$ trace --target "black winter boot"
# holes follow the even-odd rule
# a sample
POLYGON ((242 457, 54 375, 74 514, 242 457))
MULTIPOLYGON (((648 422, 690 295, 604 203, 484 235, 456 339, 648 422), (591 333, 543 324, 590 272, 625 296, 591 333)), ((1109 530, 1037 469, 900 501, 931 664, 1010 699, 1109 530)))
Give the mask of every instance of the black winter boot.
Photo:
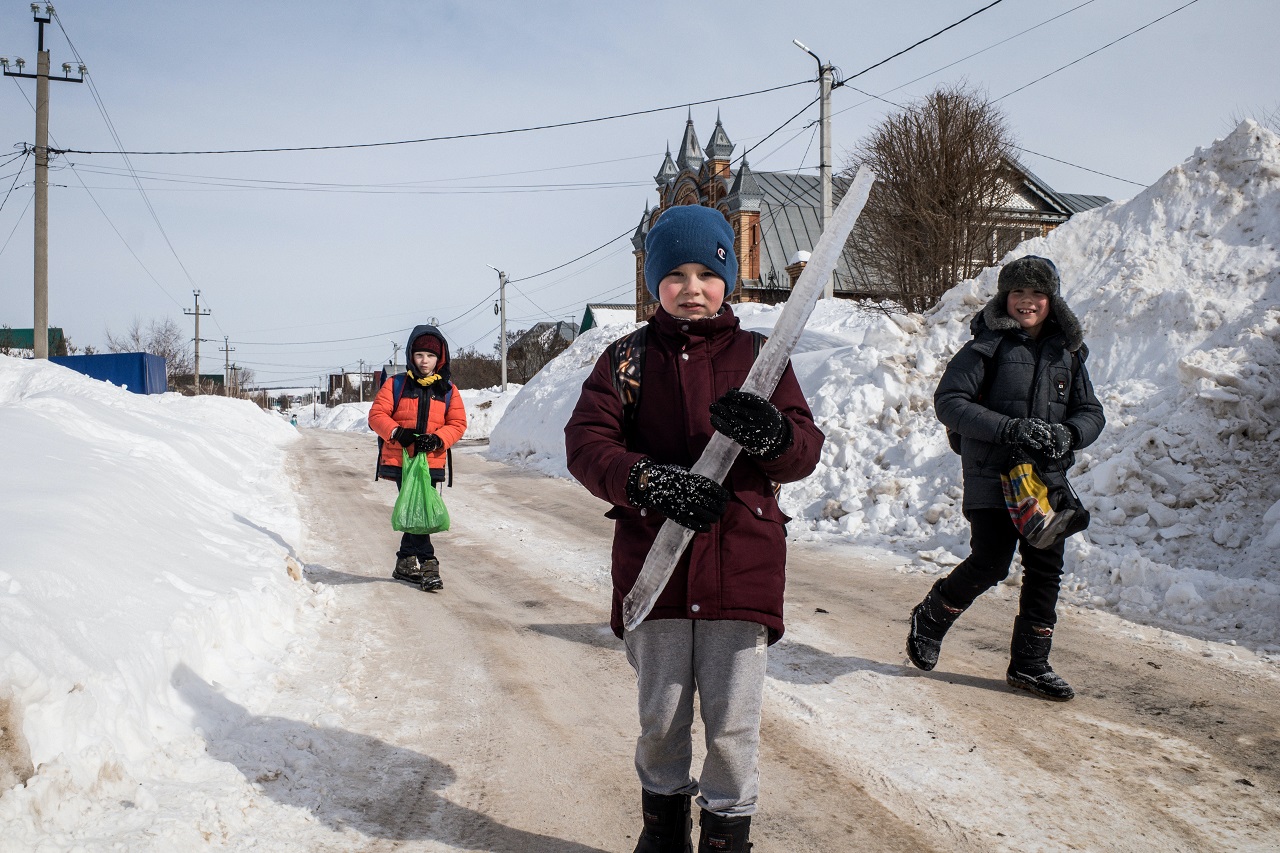
POLYGON ((422 581, 422 575, 418 565, 418 561, 416 557, 412 556, 398 558, 392 574, 393 579, 401 580, 419 585, 422 581))
POLYGON ((634 853, 693 853, 690 839, 691 823, 690 795, 658 795, 642 789, 642 810, 644 826, 634 853))
POLYGON ((1075 694, 1072 688, 1047 664, 1052 643, 1053 627, 1030 622, 1019 615, 1015 620, 1010 653, 1011 660, 1007 673, 1007 683, 1011 686, 1052 701, 1070 701, 1075 694))
POLYGON ((937 664, 942 640, 949 629, 964 609, 949 604, 942 596, 939 589, 944 579, 939 579, 920 603, 912 610, 906 647, 909 658, 916 667, 925 671, 931 671, 937 664))
POLYGON ((701 826, 698 853, 747 853, 753 846, 749 841, 749 835, 751 816, 723 817, 702 809, 701 814, 701 826))
POLYGON ((443 588, 443 584, 439 570, 439 562, 435 557, 421 559, 420 563, 421 579, 420 583, 422 591, 437 591, 443 588))

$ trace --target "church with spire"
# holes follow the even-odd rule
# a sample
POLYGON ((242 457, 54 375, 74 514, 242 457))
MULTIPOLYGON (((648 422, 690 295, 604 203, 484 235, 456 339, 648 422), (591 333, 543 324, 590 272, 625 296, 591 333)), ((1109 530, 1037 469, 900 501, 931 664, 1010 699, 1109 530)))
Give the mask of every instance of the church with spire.
MULTIPOLYGON (((718 209, 733 227, 740 278, 728 301, 776 304, 786 300, 821 233, 821 185, 816 173, 753 171, 744 156, 736 171, 730 169, 734 146, 724 128, 719 114, 705 149, 700 145, 690 110, 678 150, 673 158, 670 145, 655 178, 658 198, 656 206, 646 206, 631 240, 635 256, 636 318, 642 321, 652 315, 658 304, 650 295, 644 283, 645 237, 664 210, 676 206, 697 204, 718 209)), ((1044 235, 1075 213, 1105 204, 1110 198, 1055 192, 1020 164, 1014 163, 1019 178, 1009 189, 1008 203, 1000 211, 992 263, 1023 240, 1044 235)), ((836 297, 881 299, 886 294, 859 291, 845 251, 836 269, 835 293, 836 297)), ((842 178, 836 177, 837 198, 842 178)))

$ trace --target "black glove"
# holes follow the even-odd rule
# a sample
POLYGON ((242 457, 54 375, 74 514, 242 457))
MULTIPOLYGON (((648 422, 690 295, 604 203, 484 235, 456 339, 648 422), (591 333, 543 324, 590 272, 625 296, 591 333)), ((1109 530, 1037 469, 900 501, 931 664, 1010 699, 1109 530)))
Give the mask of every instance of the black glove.
POLYGON ((406 428, 398 427, 393 430, 391 435, 391 439, 406 449, 414 445, 417 434, 406 428))
POLYGON ((733 388, 710 405, 710 419, 713 427, 742 446, 743 450, 749 454, 768 460, 776 459, 791 446, 793 438, 792 427, 789 421, 768 399, 733 388))
POLYGON ((1026 449, 1038 451, 1046 449, 1052 444, 1053 436, 1049 424, 1037 418, 1015 418, 1008 421, 1001 434, 1001 443, 1020 446, 1026 449))
POLYGON ((1044 451, 1045 455, 1052 459, 1060 459, 1064 457, 1073 449, 1075 442, 1075 436, 1073 430, 1065 424, 1050 424, 1051 441, 1044 451))
POLYGON ((415 443, 416 452, 421 453, 430 453, 438 450, 443 447, 443 441, 435 434, 424 434, 417 436, 415 443))
POLYGON ((711 526, 725 511, 731 493, 715 481, 680 466, 659 464, 646 457, 634 465, 629 475, 626 487, 627 499, 635 506, 655 509, 678 524, 698 532, 708 532, 711 526))

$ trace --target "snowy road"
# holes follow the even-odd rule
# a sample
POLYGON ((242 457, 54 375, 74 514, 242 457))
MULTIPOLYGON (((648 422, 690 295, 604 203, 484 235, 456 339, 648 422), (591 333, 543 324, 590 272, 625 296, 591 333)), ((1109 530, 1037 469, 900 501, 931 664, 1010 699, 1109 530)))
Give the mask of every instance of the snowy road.
MULTIPOLYGON (((639 794, 631 764, 635 720, 633 675, 607 625, 609 523, 602 505, 577 485, 487 461, 474 447, 456 451, 457 485, 446 493, 455 526, 437 540, 446 590, 433 596, 389 579, 396 541, 388 520, 394 485, 371 482, 372 438, 367 435, 307 429, 290 453, 309 539, 299 551, 308 579, 333 586, 336 594, 314 649, 286 665, 278 706, 210 744, 278 804, 311 814, 298 842, 311 850, 631 851, 639 821, 639 794)), ((906 614, 931 579, 897 570, 893 558, 820 543, 794 543, 789 564, 788 633, 771 651, 763 749, 761 811, 752 829, 757 851, 930 850, 1259 850, 1280 848, 1280 677, 1244 652, 1128 623, 1098 612, 1070 609, 1062 615, 1054 661, 1081 695, 1060 706, 1011 692, 1002 681, 1016 589, 1002 586, 979 601, 949 636, 938 671, 926 675, 907 666, 902 648, 906 614)))

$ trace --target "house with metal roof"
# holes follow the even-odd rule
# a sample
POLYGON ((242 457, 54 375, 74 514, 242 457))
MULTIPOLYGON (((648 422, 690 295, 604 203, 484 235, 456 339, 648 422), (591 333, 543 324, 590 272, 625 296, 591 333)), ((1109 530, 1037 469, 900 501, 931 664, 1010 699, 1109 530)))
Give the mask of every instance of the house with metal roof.
MULTIPOLYGON (((651 316, 657 305, 643 281, 644 239, 663 211, 673 206, 699 204, 721 210, 733 228, 740 276, 730 301, 775 304, 786 300, 821 233, 821 185, 816 173, 754 171, 744 157, 735 173, 731 168, 733 146, 718 115, 708 146, 701 148, 690 112, 675 158, 669 148, 655 178, 659 203, 645 208, 632 238, 636 262, 636 317, 641 320, 651 316)), ((1010 185, 1006 203, 997 213, 996 234, 991 253, 992 264, 1023 240, 1046 234, 1076 213, 1110 202, 1107 197, 1059 193, 1016 161, 1011 164, 1018 179, 1010 185)), ((836 268, 835 295, 842 298, 883 298, 889 290, 870 289, 850 267, 858 261, 846 250, 836 268)), ((834 180, 837 199, 849 181, 838 176, 834 180)))
MULTIPOLYGON (((0 326, 0 353, 23 357, 30 357, 34 352, 35 333, 33 328, 11 328, 7 326, 0 326)), ((49 327, 47 331, 48 339, 48 350, 49 354, 67 355, 67 344, 63 329, 58 327, 49 327)))
POLYGON ((578 330, 579 334, 600 326, 634 323, 636 319, 636 306, 632 304, 600 303, 593 303, 587 305, 578 330))

